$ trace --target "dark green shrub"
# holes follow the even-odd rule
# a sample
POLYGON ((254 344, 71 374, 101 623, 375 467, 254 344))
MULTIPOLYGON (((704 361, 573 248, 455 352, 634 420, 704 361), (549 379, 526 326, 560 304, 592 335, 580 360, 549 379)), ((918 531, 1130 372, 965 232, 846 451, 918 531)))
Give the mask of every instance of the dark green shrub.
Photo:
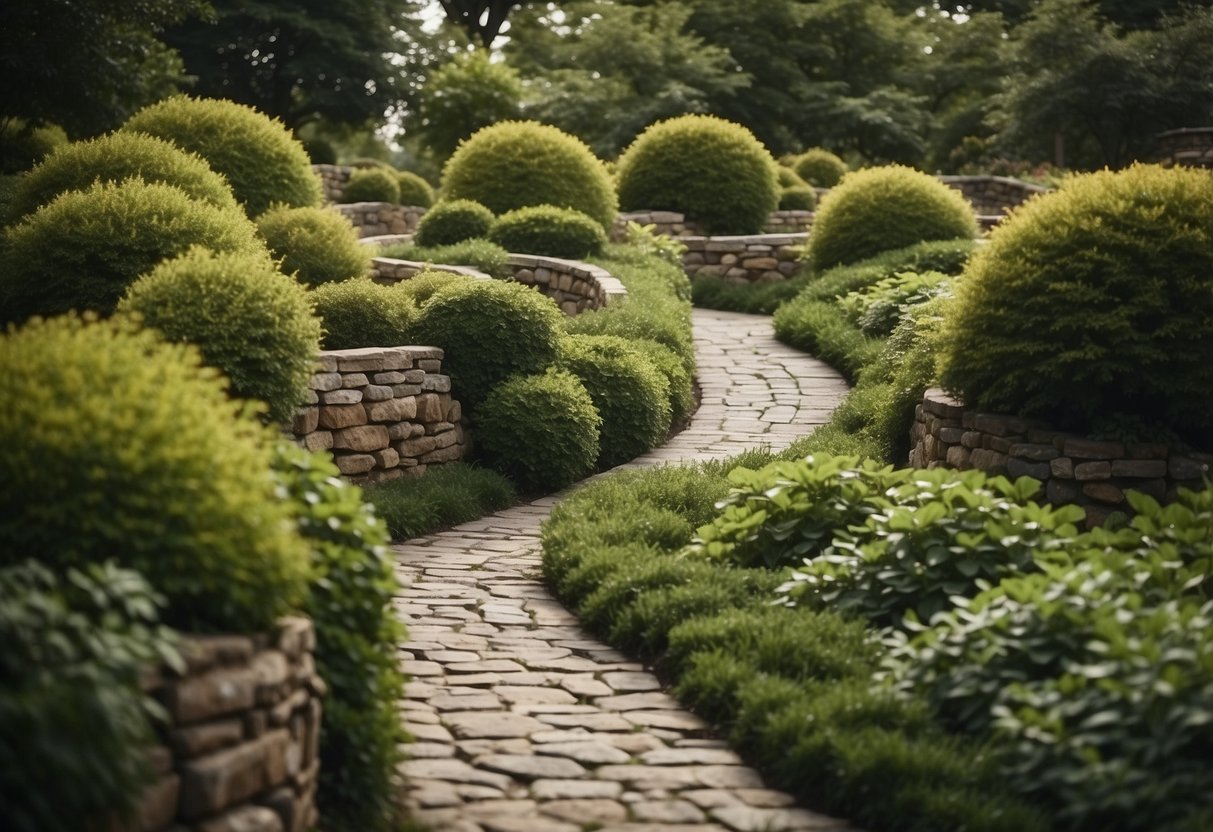
POLYGON ((547 493, 558 490, 583 478, 592 472, 599 453, 599 415, 585 386, 575 377, 565 372, 550 370, 544 374, 514 376, 495 386, 476 411, 476 447, 486 464, 510 477, 526 493, 547 493))
POLYGON ((410 171, 397 171, 397 182, 400 194, 399 201, 402 205, 430 208, 434 204, 435 198, 434 189, 423 177, 410 171))
POLYGON ((240 203, 250 217, 258 216, 274 204, 283 203, 295 207, 320 205, 322 195, 320 180, 312 170, 306 151, 280 121, 271 118, 250 107, 230 101, 176 96, 153 104, 136 113, 123 127, 124 131, 143 132, 166 139, 204 158, 214 170, 226 177, 240 203))
POLYGON ((375 505, 375 513, 387 523, 392 539, 403 540, 414 538, 439 529, 474 520, 513 505, 517 498, 512 484, 503 476, 493 471, 463 463, 450 463, 430 468, 424 477, 398 479, 365 487, 364 497, 375 505))
POLYGON ((374 202, 398 204, 400 200, 400 188, 396 174, 392 171, 382 168, 372 167, 353 170, 344 188, 341 201, 345 203, 374 202))
POLYGON ((943 352, 943 381, 975 407, 1044 418, 1059 427, 1079 431, 1126 429, 1146 434, 1159 429, 1176 431, 1203 447, 1213 446, 1213 246, 1213 172, 1139 165, 1120 172, 1104 172, 1071 178, 1057 191, 1026 203, 998 228, 967 269, 947 324, 943 352))
POLYGON ((713 116, 687 115, 654 124, 641 133, 618 160, 619 199, 623 210, 660 209, 680 212, 704 225, 708 233, 758 234, 779 202, 777 164, 763 145, 744 127, 713 116))
POLYGON ((814 210, 817 204, 816 192, 809 186, 794 186, 783 188, 780 193, 778 208, 782 210, 814 210))
POLYGON ((357 233, 347 218, 331 208, 277 206, 266 211, 256 219, 257 228, 273 256, 280 261, 281 271, 310 286, 368 276, 372 254, 370 247, 360 244, 357 233))
POLYGON ((578 211, 547 205, 537 205, 516 209, 503 214, 495 220, 489 234, 490 239, 508 251, 578 260, 601 253, 607 239, 602 227, 592 218, 578 211))
POLYGON ((217 251, 267 255, 253 225, 239 210, 219 208, 187 197, 179 188, 129 179, 121 184, 97 184, 85 191, 66 192, 9 230, 0 292, 5 298, 5 316, 17 322, 34 315, 55 315, 72 309, 111 312, 131 282, 161 261, 181 254, 196 245, 217 251))
POLYGON ((184 151, 167 141, 143 134, 120 132, 93 139, 60 146, 21 179, 12 203, 10 221, 16 221, 50 202, 62 192, 86 190, 97 181, 117 183, 133 178, 176 186, 192 198, 208 202, 220 208, 236 208, 237 202, 226 180, 197 155, 184 151))
POLYGON ((781 163, 776 169, 778 184, 781 189, 811 187, 807 182, 803 179, 791 168, 781 163))
POLYGON ((260 256, 244 254, 216 254, 206 249, 196 248, 177 258, 165 261, 132 284, 118 307, 118 313, 138 315, 144 325, 158 330, 168 341, 192 343, 199 348, 206 363, 222 371, 230 381, 233 395, 266 403, 270 420, 287 422, 301 404, 315 365, 321 330, 306 290, 260 256))
POLYGON ((164 620, 175 626, 236 631, 264 629, 299 600, 308 574, 306 552, 269 477, 272 429, 260 426, 244 406, 230 400, 218 372, 202 367, 195 347, 163 343, 152 330, 138 330, 128 321, 88 322, 66 315, 50 321, 35 321, 0 338, 0 361, 8 370, 9 402, 0 415, 0 434, 8 438, 0 452, 0 563, 28 557, 62 569, 110 560, 138 571, 169 601, 164 620))
POLYGON ((607 231, 613 224, 617 210, 617 202, 611 178, 603 164, 582 141, 552 126, 529 122, 500 122, 480 130, 461 143, 444 167, 442 179, 443 196, 447 199, 469 199, 481 203, 497 214, 532 205, 549 204, 577 210, 593 218, 607 231))
POLYGON ((634 347, 646 357, 665 378, 668 384, 672 425, 680 425, 692 412, 695 405, 691 374, 687 370, 682 358, 666 345, 649 339, 639 339, 631 341, 634 347))
POLYGON ((601 416, 599 468, 608 468, 628 461, 659 443, 670 427, 671 417, 668 383, 657 369, 625 339, 615 336, 593 335, 570 335, 563 342, 558 366, 571 372, 585 384, 601 416))
POLYGON ((855 380, 861 370, 879 355, 881 343, 866 336, 852 323, 836 303, 814 299, 806 292, 778 308, 773 317, 774 334, 781 341, 827 362, 850 380, 855 380))
POLYGON ((314 165, 337 165, 338 155, 334 145, 323 139, 307 139, 301 142, 310 161, 314 165))
POLYGON ((812 186, 827 188, 832 188, 837 185, 847 171, 847 165, 839 156, 823 148, 812 148, 797 156, 793 164, 793 170, 803 181, 812 186))
POLYGON ((69 140, 65 131, 57 125, 49 124, 36 128, 30 127, 23 119, 8 119, 4 130, 0 134, 0 174, 15 174, 29 170, 58 146, 67 144, 69 140))
POLYGON ((512 277, 513 272, 507 264, 508 252, 500 246, 483 238, 472 238, 454 244, 428 247, 412 243, 396 244, 383 248, 379 255, 383 257, 422 262, 439 267, 443 265, 457 265, 470 266, 481 272, 500 279, 512 277))
POLYGON ((10 210, 12 200, 16 193, 22 177, 18 175, 8 175, 0 174, 0 229, 9 224, 10 210))
POLYGON ((400 346, 415 342, 412 329, 416 316, 416 306, 411 297, 393 287, 383 286, 366 277, 334 283, 325 283, 311 290, 311 298, 323 327, 322 344, 325 351, 368 347, 400 346))
POLYGON ((420 221, 414 238, 417 245, 428 247, 445 246, 476 238, 487 238, 494 221, 493 213, 482 204, 468 199, 444 199, 424 214, 420 221))
POLYGON ((931 240, 974 239, 978 231, 973 209, 960 193, 931 176, 907 167, 893 165, 850 172, 819 206, 807 247, 807 258, 814 270, 820 272, 837 265, 855 263, 880 253, 931 240))

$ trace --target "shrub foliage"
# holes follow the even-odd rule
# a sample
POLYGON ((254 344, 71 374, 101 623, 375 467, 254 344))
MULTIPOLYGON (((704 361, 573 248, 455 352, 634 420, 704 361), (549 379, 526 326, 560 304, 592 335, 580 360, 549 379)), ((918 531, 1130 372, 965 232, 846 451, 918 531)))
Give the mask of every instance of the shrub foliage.
POLYGON ((538 205, 512 210, 497 218, 490 231, 489 238, 508 251, 573 259, 581 259, 601 253, 607 239, 602 227, 590 217, 578 211, 547 205, 538 205))
POLYGON ((812 148, 805 151, 796 158, 793 164, 793 170, 805 182, 812 186, 827 188, 831 188, 838 184, 847 171, 847 165, 839 156, 823 148, 812 148))
POLYGON ((341 202, 347 203, 374 202, 397 204, 400 200, 400 186, 396 174, 392 171, 377 167, 353 169, 343 191, 341 202))
POLYGON ((401 205, 429 208, 434 204, 435 196, 433 187, 422 176, 410 171, 397 171, 397 181, 400 194, 399 201, 401 205))
POLYGON ((451 245, 475 238, 487 238, 494 220, 493 213, 481 203, 468 199, 451 199, 440 202, 423 215, 416 230, 415 241, 420 246, 430 247, 451 245))
POLYGON ((310 286, 367 276, 372 256, 371 247, 359 244, 357 232, 346 218, 332 208, 275 206, 255 219, 258 230, 273 256, 279 260, 281 271, 310 286))
POLYGON ((383 286, 366 277, 338 282, 322 284, 311 291, 311 297, 323 327, 322 344, 325 350, 336 350, 366 347, 384 347, 405 345, 412 342, 412 328, 416 315, 416 305, 408 294, 394 287, 383 286))

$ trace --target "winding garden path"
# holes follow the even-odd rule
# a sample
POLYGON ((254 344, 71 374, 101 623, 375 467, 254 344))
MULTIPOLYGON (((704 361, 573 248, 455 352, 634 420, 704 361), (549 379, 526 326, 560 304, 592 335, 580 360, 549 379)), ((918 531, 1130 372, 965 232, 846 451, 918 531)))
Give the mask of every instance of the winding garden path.
MULTIPOLYGON (((544 587, 540 569, 539 528, 560 494, 394 546, 404 589, 396 603, 412 639, 403 646, 404 669, 411 675, 401 712, 414 741, 403 769, 408 781, 407 802, 415 820, 430 829, 463 832, 601 832, 853 830, 846 822, 794 807, 790 796, 770 789, 694 715, 681 707, 643 666, 590 637, 544 587)), ((635 467, 727 457, 762 444, 779 450, 825 421, 848 387, 838 374, 823 363, 776 342, 766 317, 695 309, 694 330, 702 404, 690 425, 665 445, 623 467, 635 467)))

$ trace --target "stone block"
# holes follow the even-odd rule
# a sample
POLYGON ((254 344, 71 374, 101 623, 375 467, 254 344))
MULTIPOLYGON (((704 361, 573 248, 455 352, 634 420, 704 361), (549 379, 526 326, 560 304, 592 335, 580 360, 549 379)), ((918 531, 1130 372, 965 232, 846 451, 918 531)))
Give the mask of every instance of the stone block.
POLYGON ((447 393, 451 392, 451 381, 449 376, 434 374, 426 377, 422 383, 422 388, 424 392, 447 393))
POLYGON ((340 389, 342 385, 343 377, 340 373, 334 372, 321 372, 313 375, 309 381, 309 389, 319 392, 326 392, 340 389))
POLYGON ((314 431, 301 438, 301 443, 304 448, 312 452, 331 449, 333 438, 332 431, 314 431))
POLYGON ((326 405, 345 405, 356 404, 362 401, 363 395, 360 390, 352 389, 341 389, 321 394, 321 401, 326 405))
MULTIPOLYGON (((277 650, 293 661, 300 660, 311 660, 310 652, 314 650, 316 645, 315 628, 310 618, 299 616, 291 616, 279 619, 276 637, 274 644, 277 650)), ((311 666, 314 673, 314 661, 311 666)))
POLYGON ((364 425, 355 427, 344 428, 334 432, 333 445, 334 450, 350 450, 360 452, 370 452, 388 447, 390 443, 387 430, 383 425, 364 425))
POLYGON ((409 438, 414 435, 424 435, 424 427, 410 422, 403 421, 387 425, 390 441, 395 442, 409 438), (414 434, 414 429, 418 430, 414 434))
POLYGON ((1124 501, 1124 492, 1111 482, 1089 482, 1082 487, 1082 491, 1085 496, 1104 504, 1117 505, 1124 501))
POLYGON ((1065 440, 1063 448, 1064 455, 1078 459, 1101 460, 1110 460, 1126 456, 1123 443, 1093 440, 1075 437, 1071 437, 1065 440))
POLYGON ((452 401, 448 407, 446 412, 445 421, 455 423, 459 423, 462 418, 462 411, 460 402, 456 401, 452 401))
POLYGON ((182 725, 209 720, 252 707, 255 701, 256 677, 248 667, 225 668, 220 667, 199 676, 191 677, 167 685, 165 689, 165 705, 177 724, 182 725))
POLYGON ((371 454, 374 457, 376 468, 385 470, 395 468, 399 465, 400 459, 399 453, 394 449, 389 447, 381 450, 376 451, 371 454))
POLYGON ((375 462, 374 458, 368 454, 356 454, 343 454, 335 455, 334 461, 340 473, 347 476, 355 476, 369 472, 374 468, 375 462))
POLYGON ((417 397, 418 414, 416 418, 423 423, 442 421, 445 414, 446 408, 438 393, 429 392, 417 397))
POLYGON ((137 818, 136 828, 145 832, 156 832, 169 826, 176 817, 181 785, 181 777, 175 774, 169 774, 146 788, 140 797, 136 812, 137 818))
POLYGON ((188 674, 197 674, 218 665, 244 664, 253 655, 254 647, 252 639, 246 636, 228 635, 191 635, 183 639, 181 652, 186 664, 188 674))
POLYGON ((1129 458, 1141 460, 1166 460, 1169 455, 1169 447, 1164 443, 1129 443, 1126 447, 1126 451, 1129 458))
POLYGON ((1031 424, 1026 420, 1020 417, 998 414, 981 413, 976 415, 973 428, 997 436, 1023 435, 1031 428, 1031 424))
POLYGON ((337 358, 339 371, 343 373, 360 372, 380 372, 396 368, 388 366, 386 351, 380 348, 363 348, 337 351, 333 353, 337 358))
POLYGON ((399 442, 394 447, 402 457, 418 458, 438 448, 439 436, 425 436, 399 442))
POLYGON ((377 385, 391 385, 404 383, 408 380, 405 372, 394 370, 375 374, 372 376, 372 382, 377 385))
POLYGON ((982 448, 973 450, 970 456, 970 462, 973 467, 991 474, 1006 474, 1008 458, 1005 454, 989 449, 982 448))
POLYGON ((328 430, 335 430, 367 424, 367 416, 365 408, 357 403, 352 405, 328 406, 320 408, 318 419, 318 426, 328 430))
POLYGON ((1168 469, 1169 476, 1174 479, 1181 480, 1194 480, 1200 478, 1209 472, 1209 466, 1192 458, 1177 455, 1170 458, 1168 469))
POLYGON ((463 455, 463 450, 462 446, 456 445, 440 448, 422 456, 419 461, 424 464, 435 464, 459 461, 463 455))
POLYGON ((1060 457, 1050 461, 1050 468, 1052 476, 1068 479, 1074 478, 1074 465, 1073 460, 1067 457, 1060 457))
POLYGON ((347 389, 353 389, 366 386, 370 383, 369 379, 365 373, 358 372, 356 373, 347 373, 341 376, 341 387, 347 389))
POLYGON ((420 382, 415 383, 405 383, 392 385, 393 395, 397 398, 402 398, 416 396, 423 392, 420 382))
POLYGON ((1101 460, 1099 461, 1090 461, 1076 464, 1074 470, 1074 475, 1077 480, 1084 481, 1105 480, 1110 478, 1112 473, 1111 461, 1101 460))
POLYGON ((969 468, 970 449, 957 445, 948 449, 946 459, 948 466, 958 470, 965 470, 969 468))
POLYGON ((176 729, 169 732, 168 739, 176 753, 183 758, 191 758, 200 756, 219 749, 230 747, 239 743, 244 737, 244 723, 239 717, 235 717, 176 729))
POLYGON ((1072 504, 1078 500, 1082 492, 1081 486, 1074 481, 1054 478, 1047 481, 1045 493, 1047 501, 1056 505, 1072 504))
POLYGON ((233 810, 199 824, 196 828, 196 832, 287 832, 280 817, 273 809, 263 806, 245 806, 233 810))
POLYGON ((364 402, 378 402, 390 399, 395 395, 391 386, 381 385, 368 385, 361 389, 364 402))
POLYGON ((182 783, 180 811, 183 820, 193 820, 215 814, 260 792, 273 788, 287 779, 286 752, 290 739, 287 730, 277 729, 269 731, 252 741, 187 762, 181 767, 182 783))
POLYGON ((1152 458, 1140 458, 1136 459, 1116 459, 1111 462, 1111 474, 1116 477, 1151 478, 1165 477, 1168 472, 1168 463, 1166 459, 1152 458))
POLYGON ((939 440, 948 445, 960 445, 966 432, 960 427, 939 427, 937 435, 939 440))
POLYGON ((263 650, 256 654, 249 667, 255 676, 257 689, 256 700, 259 705, 271 704, 277 700, 282 689, 290 680, 290 667, 285 655, 277 650, 263 650))
POLYGON ((431 423, 425 426, 425 431, 426 435, 437 435, 447 433, 454 430, 455 424, 451 422, 444 421, 431 423))
POLYGON ((411 396, 406 398, 393 398, 364 405, 367 421, 375 423, 402 422, 415 418, 417 414, 417 403, 416 398, 411 396))
POLYGON ((317 429, 319 418, 319 407, 306 407, 298 410, 293 417, 292 426, 292 431, 296 436, 308 434, 317 429))
POLYGON ((441 358, 427 358, 416 361, 418 368, 428 373, 437 373, 441 372, 441 358))
POLYGON ((958 419, 963 418, 965 411, 963 404, 939 388, 932 388, 925 392, 922 405, 924 412, 944 418, 958 419))
POLYGON ((960 445, 970 449, 975 449, 981 447, 984 435, 977 431, 967 430, 962 434, 960 445))
POLYGON ((1023 443, 1017 443, 1010 446, 1008 452, 1009 456, 1035 462, 1048 462, 1060 456, 1058 450, 1051 444, 1023 443))
POLYGON ((1050 465, 1045 462, 1034 462, 1016 457, 1009 457, 1006 464, 1007 475, 1012 478, 1027 476, 1039 480, 1049 479, 1051 472, 1050 465))

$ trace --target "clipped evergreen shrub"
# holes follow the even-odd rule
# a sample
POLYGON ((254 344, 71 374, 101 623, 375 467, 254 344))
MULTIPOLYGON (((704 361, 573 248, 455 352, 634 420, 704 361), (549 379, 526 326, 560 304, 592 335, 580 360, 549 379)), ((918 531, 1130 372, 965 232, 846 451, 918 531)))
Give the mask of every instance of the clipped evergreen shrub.
POLYGON ((509 477, 526 493, 547 493, 558 490, 583 478, 592 472, 599 453, 599 415, 584 385, 570 373, 549 369, 546 373, 513 376, 493 388, 476 412, 476 448, 486 464, 509 477))
POLYGON ((117 132, 94 139, 59 146, 36 167, 21 178, 11 205, 10 221, 16 221, 48 203, 63 192, 85 190, 98 181, 115 183, 134 178, 176 186, 192 198, 208 202, 220 208, 233 208, 238 205, 225 178, 211 169, 205 160, 162 139, 136 133, 117 132))
POLYGON ((694 409, 694 397, 691 374, 683 360, 673 349, 657 341, 641 337, 631 342, 661 373, 668 381, 672 424, 679 425, 694 409))
POLYGON ((395 244, 382 248, 379 256, 423 263, 436 268, 455 265, 472 267, 478 271, 500 279, 510 279, 514 274, 507 262, 509 253, 502 247, 483 238, 473 238, 449 245, 427 247, 413 243, 395 244))
POLYGON ((814 210, 817 204, 816 192, 809 186, 792 186, 781 189, 778 207, 781 210, 814 210))
POLYGON ((273 256, 280 261, 280 270, 305 284, 313 286, 325 283, 367 276, 371 265, 372 247, 360 244, 357 233, 347 218, 332 208, 275 206, 255 219, 257 228, 273 256))
POLYGON ((398 283, 393 287, 394 291, 403 294, 412 299, 416 306, 420 307, 436 294, 449 286, 461 284, 472 279, 466 275, 453 272, 427 268, 410 278, 398 283))
POLYGON ((590 217, 578 211, 547 205, 538 205, 512 210, 497 218, 490 231, 489 238, 507 251, 572 259, 582 259, 600 253, 608 240, 601 226, 590 217))
POLYGON ((803 181, 812 186, 827 188, 833 188, 847 172, 847 165, 839 156, 823 148, 812 148, 797 156, 793 164, 793 170, 803 181))
POLYGON ((303 400, 319 348, 320 322, 313 313, 310 299, 304 287, 282 274, 262 256, 237 253, 219 254, 197 247, 179 257, 165 261, 131 285, 118 307, 118 313, 138 315, 144 325, 157 329, 167 340, 193 343, 199 348, 206 363, 221 370, 231 382, 231 394, 266 403, 269 418, 282 423, 290 419, 303 400))
POLYGON ((891 165, 850 172, 818 207, 806 253, 810 266, 817 271, 866 259, 879 253, 933 240, 971 239, 977 236, 978 230, 973 209, 960 193, 925 173, 899 165, 891 165))
POLYGON ((764 146, 745 127, 713 116, 687 115, 654 124, 641 133, 620 157, 618 164, 619 199, 623 210, 659 209, 677 211, 702 224, 709 233, 749 234, 760 233, 771 211, 777 208, 779 195, 776 163, 764 146))
POLYGON ((416 305, 410 296, 391 287, 378 284, 367 277, 322 284, 310 292, 316 313, 322 321, 322 345, 325 350, 336 350, 369 347, 401 346, 416 342, 412 335, 412 328, 416 315, 416 305))
POLYGON ((31 322, 0 337, 0 363, 7 368, 8 403, 0 414, 0 523, 0 564, 31 557, 58 571, 108 561, 139 572, 167 599, 164 622, 179 628, 242 632, 262 630, 300 601, 308 574, 306 549, 292 526, 290 512, 277 495, 270 467, 274 430, 260 424, 245 405, 232 401, 218 372, 202 366, 196 347, 163 342, 158 334, 119 317, 102 322, 63 316, 31 322))
POLYGON ((34 315, 52 316, 72 309, 111 312, 130 283, 160 262, 198 245, 216 251, 268 256, 252 222, 235 208, 223 209, 191 198, 176 187, 133 179, 119 184, 98 183, 87 190, 67 192, 8 230, 4 267, 0 274, 0 296, 4 297, 5 317, 17 322, 34 315))
POLYGON ((417 245, 429 247, 450 245, 475 238, 487 238, 494 221, 493 213, 483 205, 470 199, 445 199, 427 211, 420 220, 414 239, 417 245))
POLYGON ((531 122, 508 121, 483 128, 461 143, 444 167, 442 181, 443 198, 476 200, 496 214, 502 214, 517 208, 545 204, 574 209, 591 216, 607 231, 613 225, 618 205, 612 180, 604 165, 582 141, 552 126, 531 122))
POLYGON ((374 202, 397 204, 400 200, 400 189, 397 177, 393 171, 377 167, 354 169, 344 188, 341 201, 345 203, 374 202))
POLYGON ((403 205, 430 208, 434 204, 435 196, 433 187, 421 176, 411 171, 398 171, 396 175, 400 193, 399 202, 403 205))
POLYGON ((1213 172, 1138 164, 1126 170, 1072 177, 1057 191, 1032 200, 1016 210, 972 260, 959 285, 947 323, 943 351, 943 381, 975 407, 1040 417, 1064 429, 1141 432, 1157 429, 1177 431, 1202 447, 1213 447, 1213 245, 1213 172))
POLYGON ((278 202, 296 207, 320 205, 322 197, 321 184, 302 145, 281 122, 244 105, 232 101, 175 96, 148 106, 131 117, 123 127, 124 131, 144 132, 165 139, 204 158, 214 170, 224 175, 248 215, 254 218, 278 202))
POLYGON ((791 168, 781 163, 777 168, 778 185, 782 189, 794 187, 812 187, 791 168))

